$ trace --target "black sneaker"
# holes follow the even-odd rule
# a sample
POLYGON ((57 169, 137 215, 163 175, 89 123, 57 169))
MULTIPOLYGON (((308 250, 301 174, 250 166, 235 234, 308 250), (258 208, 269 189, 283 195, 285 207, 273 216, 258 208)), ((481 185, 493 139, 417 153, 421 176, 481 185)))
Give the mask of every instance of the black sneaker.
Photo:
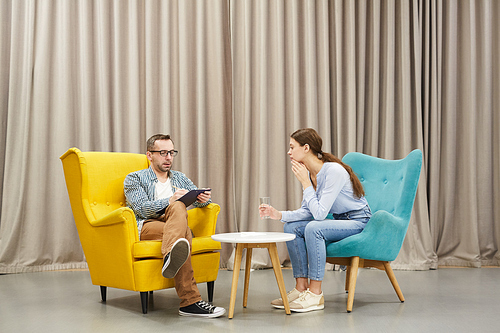
POLYGON ((195 303, 185 307, 181 307, 179 310, 179 315, 186 316, 194 316, 201 317, 214 318, 219 317, 225 314, 226 310, 221 307, 215 307, 202 300, 195 303))
POLYGON ((173 278, 188 258, 190 253, 190 246, 188 240, 184 238, 181 238, 176 241, 172 247, 171 251, 165 256, 164 260, 164 264, 162 270, 162 275, 166 278, 173 278))

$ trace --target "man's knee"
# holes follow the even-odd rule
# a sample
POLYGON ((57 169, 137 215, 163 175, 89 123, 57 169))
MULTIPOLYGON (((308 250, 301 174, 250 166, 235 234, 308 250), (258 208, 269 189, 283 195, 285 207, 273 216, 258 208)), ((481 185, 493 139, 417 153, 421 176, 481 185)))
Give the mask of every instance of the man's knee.
POLYGON ((174 213, 177 214, 185 215, 187 219, 188 212, 187 214, 187 209, 185 205, 185 204, 180 201, 175 201, 175 202, 169 205, 169 210, 171 210, 171 213, 174 214, 174 213))

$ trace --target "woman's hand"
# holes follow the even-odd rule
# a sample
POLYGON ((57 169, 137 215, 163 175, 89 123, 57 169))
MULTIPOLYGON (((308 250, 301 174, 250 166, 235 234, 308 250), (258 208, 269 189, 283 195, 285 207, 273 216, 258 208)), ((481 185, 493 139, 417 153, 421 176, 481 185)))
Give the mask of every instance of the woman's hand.
POLYGON ((312 184, 309 177, 309 173, 307 169, 304 164, 296 161, 292 159, 291 161, 292 165, 292 170, 295 176, 299 181, 302 185, 303 189, 308 188, 306 187, 312 186, 312 184))
POLYGON ((261 219, 265 218, 269 218, 277 220, 280 220, 282 217, 282 215, 280 211, 269 205, 268 205, 263 204, 259 206, 259 211, 260 217, 261 219))

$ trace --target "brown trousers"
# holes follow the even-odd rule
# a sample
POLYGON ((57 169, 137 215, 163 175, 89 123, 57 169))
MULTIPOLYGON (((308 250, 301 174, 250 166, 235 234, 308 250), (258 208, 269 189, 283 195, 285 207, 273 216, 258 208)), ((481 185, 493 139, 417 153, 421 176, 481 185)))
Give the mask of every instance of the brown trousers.
MULTIPOLYGON (((187 223, 187 211, 185 205, 179 200, 168 206, 164 215, 158 219, 149 219, 144 222, 141 232, 141 240, 162 240, 162 246, 161 250, 164 258, 170 252, 174 242, 180 238, 187 239, 191 248, 192 240, 192 233, 187 223)), ((180 307, 188 306, 201 300, 201 295, 197 287, 191 262, 191 254, 174 278, 176 292, 181 300, 180 307)))

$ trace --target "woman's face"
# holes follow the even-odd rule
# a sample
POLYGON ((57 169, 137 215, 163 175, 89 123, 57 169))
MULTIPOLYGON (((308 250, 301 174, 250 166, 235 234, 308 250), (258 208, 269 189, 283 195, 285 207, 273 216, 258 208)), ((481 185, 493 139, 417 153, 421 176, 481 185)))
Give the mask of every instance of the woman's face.
POLYGON ((304 146, 300 146, 300 145, 295 139, 291 138, 290 139, 290 147, 288 152, 288 156, 289 154, 291 160, 294 160, 300 162, 303 160, 306 155, 306 154, 309 149, 309 147, 306 143, 304 146))

